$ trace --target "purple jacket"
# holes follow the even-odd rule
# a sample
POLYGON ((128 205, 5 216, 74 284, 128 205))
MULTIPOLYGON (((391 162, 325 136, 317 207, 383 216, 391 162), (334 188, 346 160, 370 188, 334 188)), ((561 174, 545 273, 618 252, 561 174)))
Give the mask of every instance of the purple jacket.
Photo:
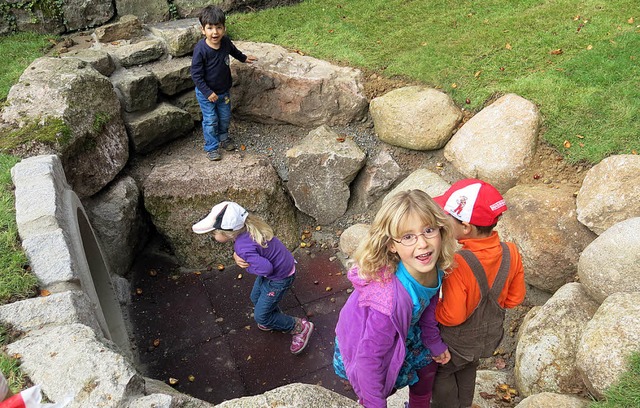
MULTIPOLYGON (((384 282, 367 282, 358 277, 356 266, 348 271, 348 278, 353 283, 355 290, 350 296, 340 313, 336 329, 336 334, 348 379, 363 405, 368 408, 387 407, 386 398, 391 394, 406 354, 405 343, 410 325, 412 313, 412 302, 409 294, 394 273, 384 282)), ((422 331, 422 340, 425 346, 431 350, 432 355, 438 355, 444 352, 447 347, 441 339, 435 318, 435 309, 438 298, 434 296, 418 322, 422 331)))
POLYGON ((277 237, 273 237, 267 244, 267 248, 263 248, 252 239, 249 233, 245 231, 236 237, 234 244, 234 251, 249 264, 247 271, 252 274, 262 276, 271 280, 281 280, 289 276, 295 265, 295 258, 282 242, 277 237))

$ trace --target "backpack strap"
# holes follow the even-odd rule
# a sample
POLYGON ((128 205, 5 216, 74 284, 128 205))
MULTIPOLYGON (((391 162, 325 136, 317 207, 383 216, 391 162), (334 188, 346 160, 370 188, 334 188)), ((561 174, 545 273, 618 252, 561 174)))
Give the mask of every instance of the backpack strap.
POLYGON ((489 288, 484 268, 476 256, 470 250, 460 250, 458 252, 465 260, 473 272, 481 291, 482 298, 485 298, 489 294, 491 294, 493 298, 497 300, 503 288, 507 278, 510 267, 510 252, 508 246, 503 242, 501 242, 502 254, 502 258, 500 266, 492 287, 489 288))

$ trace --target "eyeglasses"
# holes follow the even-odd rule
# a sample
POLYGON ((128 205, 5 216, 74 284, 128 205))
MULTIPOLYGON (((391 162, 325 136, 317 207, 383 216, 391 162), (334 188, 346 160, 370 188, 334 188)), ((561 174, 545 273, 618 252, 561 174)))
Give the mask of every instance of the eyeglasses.
POLYGON ((394 242, 399 243, 405 246, 411 246, 415 244, 418 240, 418 236, 422 235, 426 239, 434 238, 438 235, 440 231, 440 227, 425 227, 422 233, 418 234, 405 234, 398 240, 391 238, 394 242))

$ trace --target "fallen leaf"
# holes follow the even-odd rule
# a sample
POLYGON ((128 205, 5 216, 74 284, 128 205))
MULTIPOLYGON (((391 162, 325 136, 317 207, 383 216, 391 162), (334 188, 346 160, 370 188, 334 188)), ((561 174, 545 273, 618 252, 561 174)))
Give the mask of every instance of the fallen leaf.
POLYGON ((172 385, 176 385, 179 381, 178 379, 171 377, 169 379, 169 384, 172 385))
POLYGON ((316 280, 313 282, 315 285, 319 284, 319 282, 320 281, 316 280))
POLYGON ((500 67, 500 69, 499 67, 500 71, 504 71, 505 69, 505 67, 500 67))
POLYGON ((453 83, 452 82, 451 87, 455 89, 456 88, 458 87, 457 83, 453 83))
POLYGON ((191 382, 195 381, 195 376, 191 375, 189 375, 188 378, 189 381, 191 382))
POLYGON ((148 272, 150 276, 154 277, 157 276, 157 270, 153 269, 150 269, 148 272))
POLYGON ((154 347, 158 347, 160 344, 160 339, 154 339, 153 341, 153 345, 154 347))
POLYGON ((301 248, 304 248, 308 245, 304 242, 301 242, 300 245, 301 248))
POLYGON ((421 46, 425 46, 428 44, 426 42, 422 42, 421 45, 421 46))
POLYGON ((140 288, 136 288, 136 291, 135 291, 137 295, 141 295, 143 292, 144 291, 140 288))
POLYGON ((634 155, 637 155, 638 154, 637 150, 634 149, 630 152, 634 155))
POLYGON ((468 97, 465 101, 466 104, 470 104, 471 102, 469 98, 468 97))
POLYGON ((240 147, 241 152, 242 151, 245 151, 246 149, 246 147, 243 143, 240 147))
POLYGON ((505 46, 505 47, 507 50, 511 50, 512 49, 512 45, 511 47, 510 43, 506 43, 505 46))
POLYGON ((561 49, 555 49, 550 52, 551 55, 561 55, 563 52, 563 50, 561 49))
POLYGON ((332 33, 335 31, 332 29, 327 32, 332 33))
POLYGON ((248 361, 252 359, 252 356, 250 355, 248 356, 247 356, 246 360, 248 361))
POLYGON ((298 50, 295 50, 296 53, 302 56, 306 55, 302 52, 303 51, 298 50))
POLYGON ((217 267, 218 270, 221 271, 225 269, 225 266, 222 264, 218 264, 217 267))
POLYGON ((482 72, 480 69, 479 71, 475 72, 474 77, 478 78, 480 76, 482 72))
POLYGON ((584 139, 584 136, 579 134, 577 134, 576 137, 580 139, 584 139))
POLYGON ((315 230, 317 231, 321 231, 322 229, 322 227, 320 226, 316 226, 315 230))
POLYGON ((586 47, 587 50, 592 50, 593 48, 593 47, 591 44, 586 47))
POLYGON ((325 292, 326 290, 327 292, 332 290, 332 287, 328 286, 325 288, 325 292))
POLYGON ((575 15, 577 16, 574 16, 573 20, 576 21, 580 19, 582 17, 579 15, 575 15))
POLYGON ((626 21, 630 24, 634 24, 634 18, 632 17, 630 18, 626 21))
POLYGON ((567 148, 567 149, 571 147, 571 143, 567 140, 565 140, 563 144, 564 147, 567 148))
POLYGON ((39 294, 41 295, 39 296, 45 297, 49 296, 51 293, 51 292, 45 289, 41 289, 43 290, 40 290, 39 294))
POLYGON ((490 394, 486 392, 483 391, 479 393, 482 398, 486 400, 492 399, 496 397, 496 395, 494 394, 490 394))
POLYGON ((336 141, 340 142, 344 142, 345 140, 345 138, 343 137, 340 137, 336 138, 336 141))
POLYGON ((242 279, 243 275, 242 274, 238 274, 237 279, 242 279))
POLYGON ((579 143, 580 148, 581 147, 584 147, 586 145, 583 143, 579 143))
POLYGON ((200 271, 195 271, 194 274, 196 275, 200 275, 203 273, 200 271))

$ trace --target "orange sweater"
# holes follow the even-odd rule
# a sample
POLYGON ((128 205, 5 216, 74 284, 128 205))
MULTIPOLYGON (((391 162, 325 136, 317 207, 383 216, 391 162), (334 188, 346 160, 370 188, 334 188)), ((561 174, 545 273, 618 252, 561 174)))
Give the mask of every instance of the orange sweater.
MULTIPOLYGON (((449 275, 442 282, 442 298, 438 303, 436 310, 436 318, 438 322, 446 326, 456 326, 462 323, 473 313, 481 298, 480 288, 471 269, 462 256, 456 253, 454 267, 449 275)), ((485 270, 489 287, 491 287, 495 279, 502 259, 499 235, 494 231, 489 237, 477 239, 461 239, 462 248, 472 251, 482 265, 485 270)), ((511 260, 509 274, 498 300, 502 308, 512 308, 520 304, 524 299, 526 291, 522 259, 514 243, 507 243, 510 250, 511 260)))

